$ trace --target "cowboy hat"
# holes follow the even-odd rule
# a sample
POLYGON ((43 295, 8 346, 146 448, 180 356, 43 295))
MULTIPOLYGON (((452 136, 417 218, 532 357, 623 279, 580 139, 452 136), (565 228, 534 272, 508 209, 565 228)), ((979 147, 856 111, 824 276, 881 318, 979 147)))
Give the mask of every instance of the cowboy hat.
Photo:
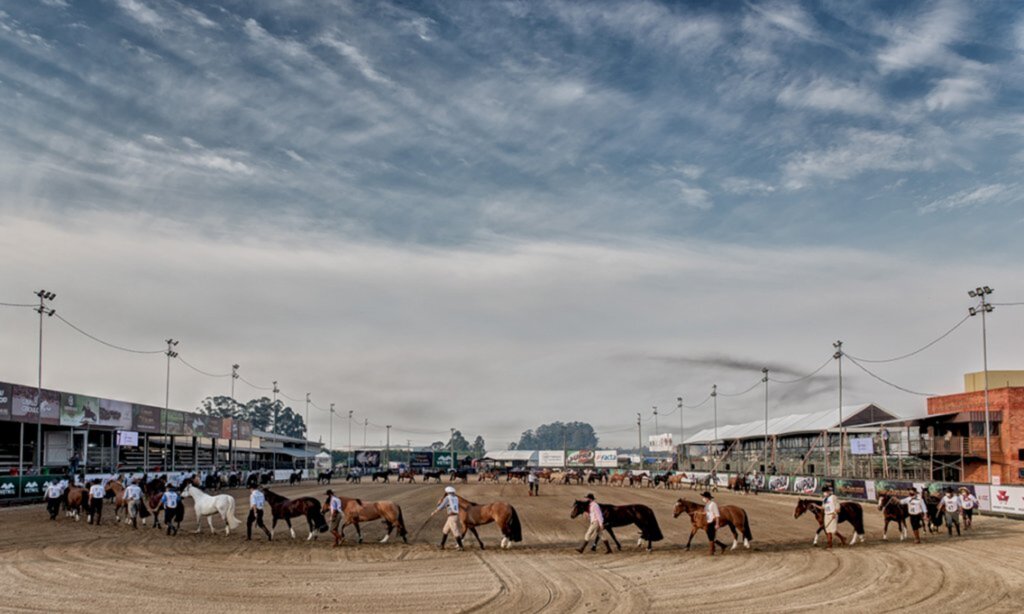
POLYGON ((700 496, 703 498, 711 499, 713 498, 710 492, 706 491, 703 491, 700 496))
POLYGON ((444 493, 445 492, 449 494, 455 494, 456 491, 454 487, 450 486, 449 486, 444 489, 444 493))

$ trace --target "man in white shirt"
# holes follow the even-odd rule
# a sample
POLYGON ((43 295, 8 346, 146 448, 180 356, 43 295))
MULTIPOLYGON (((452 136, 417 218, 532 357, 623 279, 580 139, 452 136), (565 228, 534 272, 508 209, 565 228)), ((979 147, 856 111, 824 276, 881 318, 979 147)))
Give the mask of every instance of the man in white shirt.
POLYGON ((529 491, 529 496, 539 496, 539 480, 535 470, 531 470, 527 475, 527 479, 529 491))
POLYGON ((335 496, 333 490, 329 489, 325 493, 328 497, 327 503, 328 511, 328 525, 331 533, 334 537, 334 542, 333 547, 339 547, 343 537, 341 530, 341 525, 344 518, 342 501, 339 497, 335 496))
POLYGON ((918 487, 913 495, 904 498, 899 501, 901 505, 906 506, 911 527, 914 534, 916 544, 920 544, 920 530, 923 524, 924 516, 926 512, 926 506, 922 496, 922 489, 918 487))
POLYGON ((973 515, 974 510, 978 508, 978 501, 975 495, 968 491, 967 487, 960 487, 959 491, 960 493, 959 498, 963 515, 964 529, 967 530, 972 527, 973 515))
POLYGON ((443 550, 449 534, 454 534, 457 545, 457 550, 463 550, 462 531, 459 521, 460 506, 460 502, 454 487, 450 486, 445 488, 446 495, 442 498, 437 507, 431 515, 432 516, 445 509, 447 517, 443 530, 441 541, 439 545, 439 549, 443 550))
POLYGON ((827 539, 827 549, 831 549, 833 545, 833 540, 834 536, 839 538, 840 542, 845 545, 846 541, 844 537, 838 532, 838 527, 840 508, 840 503, 832 491, 831 487, 827 485, 822 488, 823 500, 824 527, 827 539))
POLYGON ((51 521, 55 521, 60 509, 60 504, 63 497, 64 489, 59 481, 54 481, 46 484, 44 491, 44 498, 46 502, 47 512, 49 513, 51 521))
POLYGON ((272 540, 272 535, 265 525, 263 520, 264 514, 265 496, 260 487, 250 484, 249 511, 247 522, 247 541, 251 541, 252 537, 252 527, 254 523, 265 532, 268 541, 272 540))
POLYGON ((103 502, 106 495, 106 492, 100 480, 94 480, 89 489, 89 497, 88 501, 89 505, 88 523, 98 525, 101 523, 103 502))
POLYGON ((142 491, 138 484, 139 479, 135 479, 126 487, 123 494, 123 498, 127 506, 128 516, 133 527, 137 529, 137 521, 140 513, 140 509, 142 498, 142 491))
POLYGON ((944 512, 945 522, 948 532, 948 537, 952 536, 954 525, 958 536, 962 535, 961 534, 959 518, 960 512, 960 500, 954 493, 953 488, 947 488, 945 496, 939 501, 939 509, 944 512))
POLYGON ((716 545, 720 546, 723 552, 727 549, 726 544, 716 539, 716 532, 720 522, 720 512, 717 504, 708 490, 700 494, 705 505, 704 511, 706 526, 706 533, 709 540, 711 557, 715 554, 716 545))

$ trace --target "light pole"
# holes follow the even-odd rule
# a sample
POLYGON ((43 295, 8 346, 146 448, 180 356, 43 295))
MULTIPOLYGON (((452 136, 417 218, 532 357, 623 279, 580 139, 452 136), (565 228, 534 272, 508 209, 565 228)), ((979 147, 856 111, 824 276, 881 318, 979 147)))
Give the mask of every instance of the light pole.
POLYGON ((352 449, 351 430, 352 426, 353 410, 349 410, 348 413, 348 462, 351 466, 352 454, 353 450, 352 449))
POLYGON ((984 384, 984 403, 986 454, 988 483, 991 484, 993 478, 991 456, 991 446, 989 392, 988 368, 987 363, 987 336, 986 313, 994 311, 994 306, 988 302, 986 297, 995 291, 990 287, 984 286, 968 292, 969 297, 981 299, 979 306, 969 308, 970 317, 980 313, 982 317, 984 384))
POLYGON ((240 377, 238 373, 238 369, 240 368, 240 364, 232 364, 231 385, 231 398, 233 406, 237 405, 237 402, 235 400, 235 381, 240 377))
POLYGON ((390 446, 390 430, 393 426, 389 424, 386 427, 386 442, 385 461, 386 467, 384 468, 389 468, 390 446))
POLYGON ((660 430, 658 424, 658 410, 657 406, 652 406, 654 420, 655 426, 655 435, 660 434, 660 430))
MULTIPOLYGON (((768 469, 768 391, 769 371, 767 367, 762 369, 763 376, 762 380, 765 386, 765 424, 764 447, 764 465, 762 474, 767 477, 768 469)), ((767 486, 767 481, 764 485, 767 486)))
MULTIPOLYGON (((839 452, 839 478, 844 476, 845 427, 843 421, 843 390, 842 367, 842 360, 843 354, 842 347, 843 343, 840 339, 833 343, 833 345, 836 351, 832 357, 838 361, 839 404, 840 449, 839 452)), ((829 438, 829 449, 830 447, 830 436, 829 438)))
POLYGON ((335 404, 331 402, 329 410, 330 417, 329 438, 329 444, 331 449, 332 459, 332 469, 333 467, 333 453, 334 449, 333 444, 333 417, 335 413, 335 404))
POLYGON ((713 402, 714 428, 714 440, 715 450, 712 456, 717 458, 718 436, 718 426, 717 403, 717 384, 713 384, 711 395, 713 402))
POLYGON ((167 360, 166 386, 165 403, 165 409, 169 409, 170 372, 171 368, 171 360, 179 355, 173 348, 178 345, 179 341, 169 338, 166 341, 168 347, 166 352, 167 360))
MULTIPOLYGON (((309 441, 311 436, 309 420, 310 392, 307 392, 305 396, 305 440, 309 441)), ((304 465, 307 470, 309 470, 309 459, 307 455, 304 465)), ((307 450, 305 442, 302 449, 307 450)))
POLYGON ((363 446, 365 450, 367 443, 367 434, 368 418, 364 418, 363 446))
POLYGON ((642 437, 641 416, 641 412, 637 412, 638 443, 639 465, 639 469, 642 470, 643 466, 644 457, 643 456, 642 437))
POLYGON ((46 302, 55 299, 55 293, 44 290, 40 290, 35 293, 39 300, 39 306, 35 309, 39 314, 39 338, 38 371, 36 406, 37 414, 37 436, 35 450, 35 470, 41 473, 42 465, 42 384, 43 321, 45 316, 51 317, 55 314, 55 310, 46 306, 46 302))
POLYGON ((277 381, 273 381, 272 384, 273 404, 274 410, 274 420, 273 431, 275 434, 279 433, 279 427, 278 423, 280 414, 279 408, 277 402, 277 395, 280 391, 279 390, 277 381))
POLYGON ((683 401, 682 397, 677 397, 677 410, 679 414, 680 430, 680 440, 679 444, 681 447, 677 457, 677 464, 679 471, 683 471, 682 466, 683 452, 685 451, 683 423, 683 401))
POLYGON ((455 464, 454 441, 454 436, 455 428, 453 427, 449 430, 451 431, 450 444, 450 467, 453 471, 455 468, 455 464))

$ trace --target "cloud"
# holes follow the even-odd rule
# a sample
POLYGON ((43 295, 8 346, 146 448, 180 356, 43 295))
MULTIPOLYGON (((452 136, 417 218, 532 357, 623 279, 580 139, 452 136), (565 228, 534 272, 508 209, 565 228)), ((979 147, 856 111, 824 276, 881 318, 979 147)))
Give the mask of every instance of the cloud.
POLYGON ((728 193, 745 195, 748 194, 769 194, 775 191, 775 186, 763 181, 755 179, 743 177, 727 177, 721 181, 721 188, 728 193))
POLYGON ((831 112, 840 112, 855 115, 880 115, 886 113, 886 105, 880 96, 872 89, 861 85, 836 83, 826 78, 818 78, 806 84, 789 84, 777 96, 778 103, 794 108, 800 108, 831 112))
POLYGON ((900 134, 857 129, 848 131, 844 142, 826 149, 792 155, 783 166, 784 183, 788 189, 801 189, 817 179, 841 180, 850 178, 871 170, 901 171, 925 169, 934 164, 934 160, 928 156, 914 139, 900 134))
POLYGON ((945 198, 933 201, 919 208, 919 212, 925 214, 971 207, 983 206, 988 204, 1016 202, 1021 201, 1020 186, 1012 186, 1000 183, 987 185, 960 191, 945 198))
POLYGON ((985 101, 991 97, 991 93, 983 79, 977 76, 962 75, 940 79, 936 86, 926 97, 925 104, 929 110, 946 110, 962 108, 978 102, 985 101))
POLYGON ((675 180, 671 182, 675 187, 678 193, 681 202, 688 207, 704 211, 710 210, 713 206, 713 200, 710 192, 700 187, 694 186, 682 181, 675 180))
POLYGON ((168 23, 159 13, 140 0, 116 0, 119 7, 132 18, 144 25, 159 29, 166 27, 168 23))
POLYGON ((914 17, 909 23, 905 22, 889 27, 886 34, 890 41, 888 45, 877 54, 878 69, 883 73, 900 72, 924 66, 940 65, 949 61, 952 55, 947 47, 961 38, 964 23, 967 18, 963 5, 959 2, 948 0, 929 6, 933 8, 927 13, 914 17))
POLYGON ((370 62, 360 50, 354 46, 331 35, 325 35, 320 39, 322 43, 330 47, 336 51, 351 62, 356 69, 367 79, 374 82, 385 84, 391 84, 391 81, 374 69, 370 62))

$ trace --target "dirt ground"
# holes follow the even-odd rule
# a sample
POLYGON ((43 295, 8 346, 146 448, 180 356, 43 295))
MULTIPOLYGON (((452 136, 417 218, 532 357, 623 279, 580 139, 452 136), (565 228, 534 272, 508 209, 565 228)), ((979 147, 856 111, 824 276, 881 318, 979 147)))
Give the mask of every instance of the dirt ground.
MULTIPOLYGON (((867 542, 829 552, 811 545, 815 525, 811 517, 793 518, 793 497, 720 493, 719 502, 744 506, 751 518, 754 548, 708 558, 705 537, 697 535, 692 552, 681 549, 688 535, 688 520, 672 518, 673 501, 681 495, 696 500, 693 491, 542 485, 540 497, 527 498, 525 485, 460 485, 460 494, 477 502, 505 499, 516 507, 523 523, 524 541, 505 552, 497 547, 501 535, 493 524, 479 529, 488 549, 482 552, 474 544, 464 552, 436 550, 443 517, 427 518, 442 492, 441 485, 371 484, 352 486, 334 484, 336 492, 366 500, 388 499, 402 505, 411 543, 376 543, 384 531, 379 522, 364 526, 365 543, 356 546, 353 532, 343 547, 332 550, 329 535, 307 543, 304 522, 296 523, 297 541, 279 525, 275 541, 244 541, 244 531, 196 535, 190 500, 182 534, 169 538, 161 531, 114 524, 109 504, 105 524, 96 528, 64 517, 52 524, 41 505, 0 509, 0 610, 127 611, 332 611, 403 612, 446 611, 540 611, 625 612, 682 610, 691 608, 767 612, 811 610, 878 612, 903 610, 1024 612, 1024 522, 982 516, 965 537, 927 536, 925 544, 901 543, 891 526, 889 542, 882 541, 880 514, 866 504, 867 542), (666 538, 650 553, 636 550, 635 531, 626 527, 617 533, 625 549, 610 555, 574 552, 585 530, 583 518, 569 519, 571 501, 592 489, 602 503, 644 503, 653 507, 666 538)), ((287 496, 321 496, 325 487, 308 484, 273 489, 287 496)), ((245 491, 232 491, 239 499, 239 519, 244 521, 245 491)))

